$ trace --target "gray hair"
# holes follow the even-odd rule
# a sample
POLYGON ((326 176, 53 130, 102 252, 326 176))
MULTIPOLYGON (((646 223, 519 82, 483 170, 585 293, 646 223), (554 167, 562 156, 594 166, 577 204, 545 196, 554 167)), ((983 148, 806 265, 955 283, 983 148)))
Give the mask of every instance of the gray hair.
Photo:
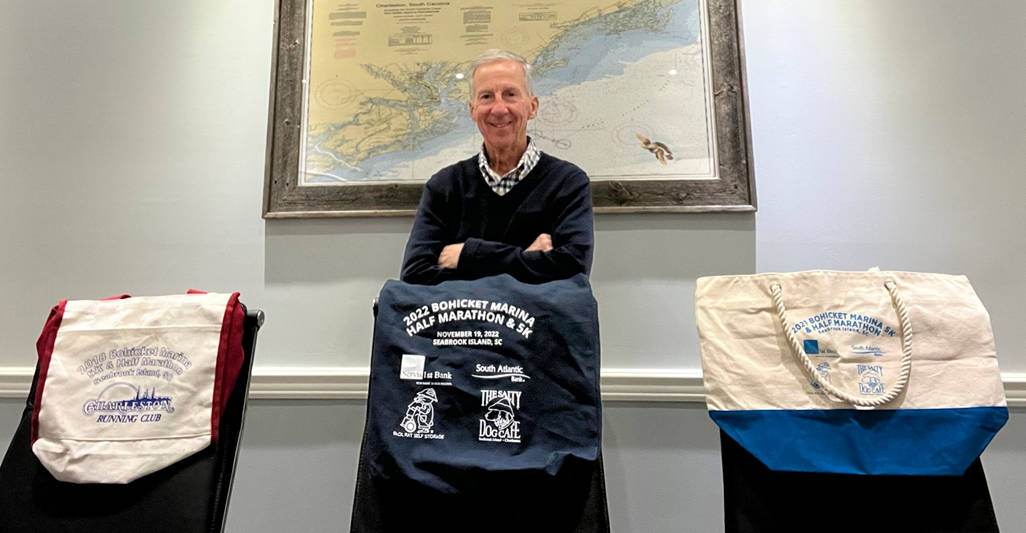
POLYGON ((533 88, 532 67, 525 58, 515 53, 500 49, 489 49, 479 55, 472 60, 470 64, 470 74, 469 79, 471 100, 473 98, 474 90, 473 81, 474 75, 479 67, 485 64, 500 61, 511 60, 520 64, 523 69, 528 96, 533 96, 533 88))

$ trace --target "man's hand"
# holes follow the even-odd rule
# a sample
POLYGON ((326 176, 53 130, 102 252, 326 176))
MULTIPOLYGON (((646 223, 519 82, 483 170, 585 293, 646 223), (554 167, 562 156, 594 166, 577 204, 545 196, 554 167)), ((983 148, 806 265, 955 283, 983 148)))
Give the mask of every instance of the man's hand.
POLYGON ((545 233, 541 233, 535 240, 525 251, 538 251, 547 252, 553 249, 552 243, 550 234, 545 233))
MULTIPOLYGON (((443 268, 456 269, 458 265, 459 258, 463 249, 464 243, 458 243, 445 246, 440 253, 438 259, 438 265, 443 268)), ((535 240, 525 251, 538 251, 547 252, 553 249, 551 238, 550 234, 542 233, 535 240)))
POLYGON ((444 247, 441 252, 438 259, 438 265, 443 268, 456 269, 458 264, 459 258, 464 245, 462 242, 457 244, 451 244, 444 247))

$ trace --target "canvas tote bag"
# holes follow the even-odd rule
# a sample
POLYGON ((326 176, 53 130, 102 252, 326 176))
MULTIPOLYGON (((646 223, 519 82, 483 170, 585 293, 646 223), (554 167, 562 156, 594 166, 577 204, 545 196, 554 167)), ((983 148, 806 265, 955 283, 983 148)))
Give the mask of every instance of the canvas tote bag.
POLYGON ((389 280, 380 292, 374 330, 366 425, 361 451, 351 531, 383 532, 441 528, 451 531, 531 531, 569 531, 580 518, 600 450, 601 418, 597 305, 585 275, 536 285, 518 282, 507 274, 470 281, 455 280, 428 287, 389 280))
POLYGON ((52 310, 37 344, 39 361, 32 426, 32 452, 57 480, 79 483, 127 483, 202 450, 216 439, 220 417, 243 363, 242 336, 244 309, 237 294, 209 294, 192 291, 185 295, 72 301, 62 300, 52 310))
POLYGON ((862 272, 810 271, 793 273, 705 277, 697 281, 696 312, 708 409, 713 420, 730 436, 772 470, 858 474, 961 475, 1009 418, 988 314, 965 276, 910 272, 876 271, 862 272))

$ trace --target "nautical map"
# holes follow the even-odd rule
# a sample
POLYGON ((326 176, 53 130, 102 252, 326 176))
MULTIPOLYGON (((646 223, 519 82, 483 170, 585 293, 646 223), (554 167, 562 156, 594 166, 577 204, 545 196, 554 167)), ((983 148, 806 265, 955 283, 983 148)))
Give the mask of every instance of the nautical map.
POLYGON ((541 102, 537 117, 528 123, 528 132, 542 151, 578 164, 594 179, 698 179, 714 177, 715 158, 705 6, 701 0, 579 0, 507 2, 503 1, 367 1, 313 0, 311 13, 301 184, 328 185, 355 182, 423 182, 441 168, 478 152, 482 140, 469 114, 468 61, 488 48, 504 48, 524 56, 534 66, 534 92, 541 102))

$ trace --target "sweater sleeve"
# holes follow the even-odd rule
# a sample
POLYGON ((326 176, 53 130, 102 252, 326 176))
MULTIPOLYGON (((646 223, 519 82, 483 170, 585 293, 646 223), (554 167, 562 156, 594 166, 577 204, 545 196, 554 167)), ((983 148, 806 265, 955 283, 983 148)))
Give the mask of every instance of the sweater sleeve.
POLYGON ((578 169, 567 181, 566 188, 550 208, 558 211, 551 233, 553 249, 547 252, 531 251, 505 243, 474 238, 467 238, 459 259, 458 270, 471 278, 508 273, 521 281, 537 283, 567 278, 579 273, 590 274, 594 237, 591 191, 588 179, 584 172, 578 169))
POLYGON ((446 194, 439 189, 437 175, 426 183, 406 247, 401 274, 401 280, 408 283, 432 285, 451 279, 457 278, 457 270, 441 268, 437 263, 439 255, 444 247, 453 242, 455 229, 448 227, 448 202, 446 194))

